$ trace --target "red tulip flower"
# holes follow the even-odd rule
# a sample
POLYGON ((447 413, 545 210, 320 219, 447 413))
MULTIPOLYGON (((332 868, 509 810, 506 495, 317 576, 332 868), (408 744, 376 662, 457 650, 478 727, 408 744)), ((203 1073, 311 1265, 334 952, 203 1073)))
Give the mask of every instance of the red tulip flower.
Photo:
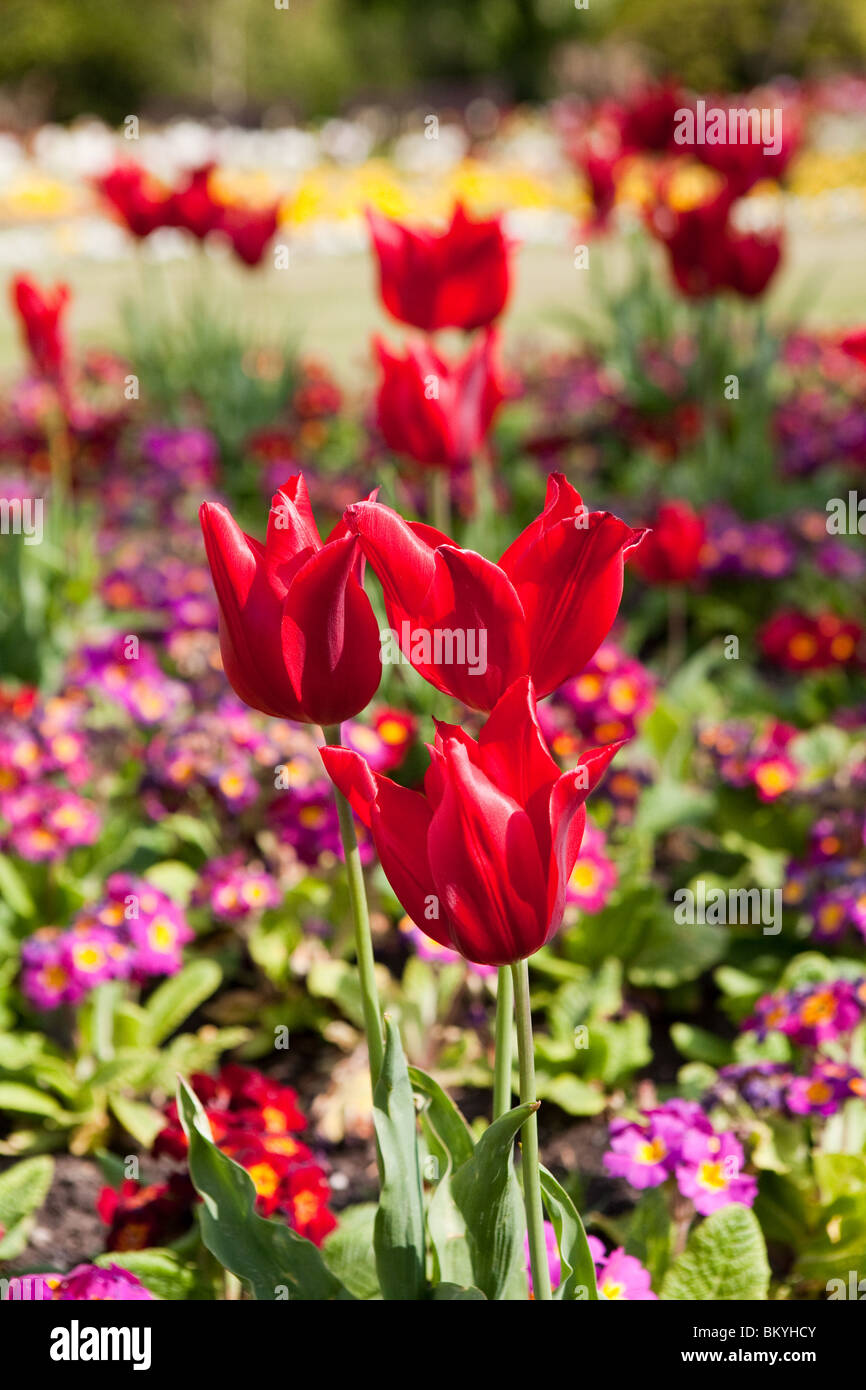
POLYGON ((670 501, 660 506, 647 534, 631 559, 631 566, 649 583, 663 585, 688 583, 700 573, 702 552, 706 536, 705 520, 685 501, 670 501))
POLYGON ((726 185, 711 199, 692 208, 676 212, 664 204, 655 209, 651 217, 651 229, 665 245, 670 256, 673 276, 680 291, 688 297, 699 298, 728 289, 750 299, 762 294, 779 265, 782 249, 782 233, 740 233, 729 223, 733 190, 726 185))
POLYGON ((95 183, 102 194, 120 216, 133 236, 142 239, 158 228, 174 224, 174 197, 145 170, 132 162, 118 165, 107 174, 97 179, 95 183))
POLYGON ((380 293, 385 307, 397 320, 428 332, 452 326, 467 331, 491 324, 503 311, 510 289, 509 245, 499 218, 475 221, 469 218, 460 203, 456 205, 449 228, 440 235, 425 229, 414 229, 370 210, 367 216, 379 265, 380 293))
POLYGON ((539 699, 582 670, 609 631, 618 610, 623 584, 623 556, 644 535, 608 512, 589 512, 562 474, 549 477, 545 508, 495 564, 473 551, 459 548, 449 537, 427 525, 409 522, 376 501, 353 504, 344 515, 350 529, 360 536, 366 556, 382 582, 389 623, 406 658, 436 688, 479 710, 490 711, 514 680, 531 675, 539 699))
POLYGON ((202 240, 219 226, 224 206, 215 200, 210 191, 210 178, 215 166, 212 161, 189 172, 186 183, 172 194, 171 203, 174 225, 188 231, 197 238, 202 240))
POLYGON ((229 240, 235 254, 243 263, 252 268, 260 263, 279 225, 279 202, 263 208, 256 208, 237 205, 223 206, 217 227, 229 240))
POLYGON ((268 715, 322 725, 337 724, 363 711, 378 687, 381 671, 379 628, 373 609, 362 587, 362 558, 358 542, 340 522, 324 544, 319 536, 303 477, 297 474, 273 498, 264 545, 244 534, 224 505, 203 503, 200 513, 207 554, 220 608, 220 646, 226 676, 243 701, 268 715))
POLYGON ((578 854, 586 823, 585 804, 621 743, 584 752, 576 768, 562 774, 550 754, 538 724, 531 684, 524 676, 506 691, 474 742, 460 727, 439 723, 423 792, 410 790, 371 770, 359 754, 335 746, 320 750, 329 775, 370 830, 386 877, 412 921, 436 941, 479 964, 502 965, 530 956, 549 940, 561 923, 569 878, 578 854))
POLYGON ((21 323, 22 333, 36 373, 47 380, 59 381, 63 376, 66 364, 66 345, 62 322, 63 315, 71 297, 68 285, 59 284, 52 290, 42 290, 35 281, 21 274, 12 280, 12 299, 21 323))
POLYGON ((421 465, 452 469, 469 462, 483 441, 506 391, 496 357, 497 339, 492 330, 481 336, 461 361, 452 367, 423 340, 408 346, 403 357, 391 352, 381 339, 373 342, 382 373, 377 400, 377 422, 387 445, 396 452, 408 456, 421 465))

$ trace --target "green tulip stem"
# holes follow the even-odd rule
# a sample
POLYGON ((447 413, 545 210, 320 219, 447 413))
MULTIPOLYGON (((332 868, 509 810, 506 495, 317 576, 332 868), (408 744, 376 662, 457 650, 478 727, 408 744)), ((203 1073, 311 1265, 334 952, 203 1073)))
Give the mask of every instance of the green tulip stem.
MULTIPOLYGON (((334 787, 340 830, 344 853, 354 929, 356 954, 359 973, 364 1021, 368 1047, 372 1083, 374 1088, 381 1072, 384 1054, 383 1027, 375 975, 375 966, 364 877, 351 809, 348 802, 338 788, 334 787)), ((341 733, 339 724, 324 727, 325 740, 329 745, 340 746, 341 733)))
POLYGON ((512 1091, 512 1068, 514 995, 511 968, 507 966, 499 966, 497 974, 493 1111, 493 1120, 497 1119, 511 1109, 512 1091))
MULTIPOLYGON (((552 1295, 545 1237, 539 1166, 537 1114, 534 1110, 522 1126, 522 1151, 521 1162, 534 1297, 538 1301, 551 1301, 552 1295)), ((529 986, 528 962, 524 959, 511 965, 515 994, 520 1088, 520 1099, 523 1104, 536 1102, 536 1089, 529 986)))

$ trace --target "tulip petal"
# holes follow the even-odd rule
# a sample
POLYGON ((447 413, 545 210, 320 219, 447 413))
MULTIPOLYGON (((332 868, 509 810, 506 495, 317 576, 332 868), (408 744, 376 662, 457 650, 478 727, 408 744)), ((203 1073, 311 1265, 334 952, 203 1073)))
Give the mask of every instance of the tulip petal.
POLYGON ((282 658, 307 720, 324 725, 338 723, 359 713, 370 702, 381 680, 380 638, 378 624, 371 604, 353 573, 359 541, 352 536, 333 542, 314 553, 297 573, 283 606, 281 636, 282 658))
POLYGON ((471 761, 463 743, 449 739, 440 763, 443 779, 442 798, 433 815, 427 840, 434 885, 450 924, 451 944, 470 960, 485 964, 506 964, 529 955, 539 947, 546 931, 546 876, 537 847, 534 830, 525 811, 498 788, 471 761))
POLYGON ((324 747, 319 751, 329 775, 364 824, 370 829, 385 876, 408 915, 420 929, 443 946, 452 946, 444 915, 430 916, 438 904, 429 865, 427 843, 432 813, 424 797, 371 770, 360 755, 342 748, 324 747))
POLYGON ((542 862, 546 862, 550 848, 549 804, 551 788, 560 775, 558 766, 551 755, 538 722, 531 680, 523 676, 512 684, 498 702, 479 734, 477 760, 490 779, 526 810, 534 826, 542 862))
POLYGON ((583 517, 557 521, 519 555, 510 575, 525 610, 530 649, 530 669, 539 699, 568 678, 583 669, 609 631, 618 611, 623 585, 623 555, 643 534, 609 513, 583 513, 583 517))
POLYGON ((303 715, 280 656, 281 605, 265 575, 262 547, 245 535, 224 505, 204 503, 199 511, 207 555, 220 608, 220 647, 225 673, 234 690, 246 703, 266 714, 289 719, 302 719, 303 715))
POLYGON ((435 575, 423 610, 416 619, 416 625, 433 633, 433 661, 416 661, 411 650, 407 653, 413 665, 433 685, 478 710, 491 710, 505 690, 527 669, 527 644, 523 610, 511 583, 497 566, 475 552, 444 545, 435 552, 435 575), (436 660, 437 633, 442 660, 436 660))
POLYGON ((521 560, 529 549, 536 544, 546 530, 557 521, 574 518, 585 510, 581 495, 568 481, 562 473, 555 472, 548 475, 545 502, 542 512, 516 538, 500 558, 499 565, 512 580, 521 560))
POLYGON ((626 741, 622 741, 589 750, 581 755, 575 768, 561 775, 551 789, 549 806, 551 839, 551 848, 548 881, 548 936, 557 929, 561 921, 565 903, 567 885, 579 852, 586 824, 585 800, 598 784, 611 761, 626 741))

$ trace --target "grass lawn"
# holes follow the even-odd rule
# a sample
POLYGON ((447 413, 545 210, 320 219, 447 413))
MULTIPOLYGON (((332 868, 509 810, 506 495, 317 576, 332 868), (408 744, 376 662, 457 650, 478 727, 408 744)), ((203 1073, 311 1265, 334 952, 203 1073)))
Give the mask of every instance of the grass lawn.
MULTIPOLYGON (((295 338, 305 353, 324 359, 344 382, 361 381, 367 366, 370 334, 385 330, 399 335, 400 329, 387 321, 377 305, 372 262, 367 254, 313 255, 298 248, 288 270, 262 269, 250 273, 235 265, 211 263, 205 267, 207 295, 218 295, 259 340, 295 338)), ((862 320, 866 311, 866 274, 864 270, 862 226, 795 229, 789 236, 786 262, 768 299, 771 314, 804 327, 852 324, 862 320)), ((143 275, 134 261, 103 265, 81 260, 46 262, 26 266, 42 282, 64 277, 73 286, 72 335, 79 343, 123 349, 124 339, 121 305, 132 294, 176 303, 185 282, 192 282, 202 268, 193 262, 175 262, 163 267, 146 266, 143 275)), ((570 311, 591 312, 593 269, 603 260, 614 275, 624 263, 623 246, 616 243, 595 243, 588 271, 575 269, 570 245, 526 246, 518 254, 515 293, 505 323, 506 339, 552 342, 566 334, 563 321, 570 311)), ((16 324, 6 312, 0 320, 0 371, 7 377, 20 360, 16 324)))

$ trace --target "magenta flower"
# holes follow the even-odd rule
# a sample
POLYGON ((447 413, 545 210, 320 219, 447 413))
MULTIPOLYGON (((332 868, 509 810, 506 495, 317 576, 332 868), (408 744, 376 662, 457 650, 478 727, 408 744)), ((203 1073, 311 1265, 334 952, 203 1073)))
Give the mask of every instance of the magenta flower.
POLYGON ((637 1258, 626 1254, 624 1248, 620 1247, 613 1250, 600 1264, 596 1271, 599 1297, 607 1301, 652 1301, 657 1299, 657 1295, 652 1292, 649 1273, 637 1258))
POLYGON ((133 1274, 117 1265, 104 1269, 94 1265, 82 1264, 63 1277, 51 1297, 56 1301, 140 1301, 151 1300, 155 1297, 133 1274))
POLYGON ((796 1115, 817 1115, 825 1117, 836 1113, 844 1101, 853 1097, 866 1095, 866 1079, 854 1067, 831 1062, 819 1062, 808 1076, 796 1077, 792 1079, 786 1093, 785 1100, 789 1110, 796 1115))
POLYGON ((618 875, 616 866, 604 851, 606 843, 604 833, 587 819, 586 829, 578 857, 566 887, 566 901, 577 905, 582 912, 591 914, 602 910, 617 881, 618 875))
POLYGON ((712 1128, 704 1111, 695 1103, 673 1098, 662 1105, 644 1113, 640 1122, 613 1120, 610 1125, 611 1149, 604 1157, 605 1166, 611 1175, 623 1177, 638 1190, 659 1185, 673 1174, 681 1157, 684 1138, 690 1131, 711 1135, 712 1128))
POLYGON ((707 1133, 691 1129, 683 1138, 681 1159, 676 1168, 676 1178, 680 1193, 692 1200, 697 1212, 705 1216, 733 1202, 751 1207, 757 1194, 757 1183, 753 1176, 743 1173, 744 1153, 742 1146, 732 1132, 707 1133))

